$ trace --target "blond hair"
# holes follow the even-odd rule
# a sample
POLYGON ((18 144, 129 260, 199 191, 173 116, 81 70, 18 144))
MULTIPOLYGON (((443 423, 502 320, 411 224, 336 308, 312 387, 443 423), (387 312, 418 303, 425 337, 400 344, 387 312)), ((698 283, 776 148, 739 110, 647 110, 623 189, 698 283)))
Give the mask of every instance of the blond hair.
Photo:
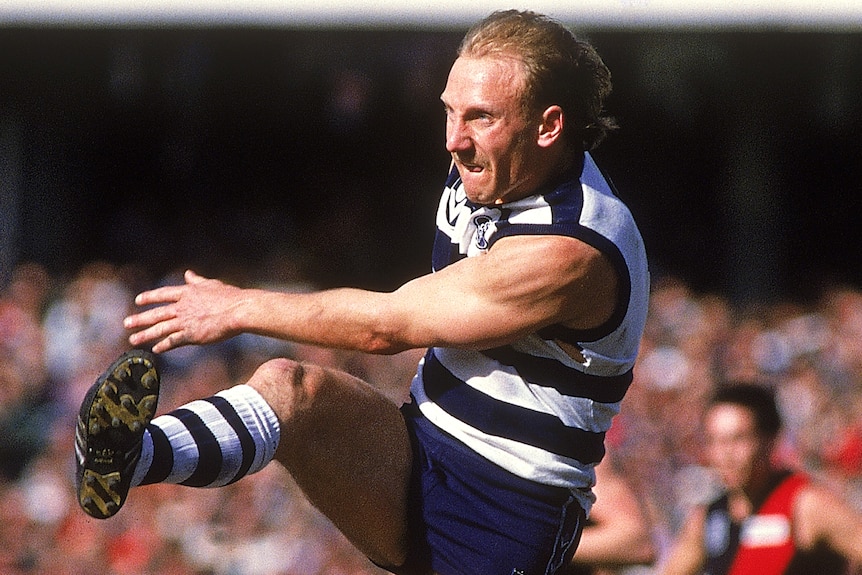
POLYGON ((529 11, 506 10, 493 13, 472 27, 461 42, 458 51, 459 57, 479 58, 484 57, 513 58, 521 62, 525 75, 523 102, 525 109, 531 111, 543 110, 552 105, 559 105, 568 119, 566 136, 569 144, 586 151, 595 148, 617 124, 605 114, 604 103, 612 88, 610 72, 594 48, 588 43, 578 39, 560 23, 548 17, 529 11))

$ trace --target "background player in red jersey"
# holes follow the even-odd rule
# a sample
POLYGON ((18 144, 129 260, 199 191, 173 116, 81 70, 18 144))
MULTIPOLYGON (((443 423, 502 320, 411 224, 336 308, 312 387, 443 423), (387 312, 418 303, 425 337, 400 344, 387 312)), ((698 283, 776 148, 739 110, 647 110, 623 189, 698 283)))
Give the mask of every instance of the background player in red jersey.
POLYGON ((694 508, 684 525, 661 571, 661 575, 695 575, 701 573, 712 575, 842 575, 848 572, 848 564, 862 564, 862 516, 829 490, 805 475, 784 470, 773 465, 772 452, 781 428, 781 421, 771 392, 761 385, 736 384, 719 388, 705 413, 704 424, 707 443, 706 457, 724 484, 725 493, 708 506, 694 508))

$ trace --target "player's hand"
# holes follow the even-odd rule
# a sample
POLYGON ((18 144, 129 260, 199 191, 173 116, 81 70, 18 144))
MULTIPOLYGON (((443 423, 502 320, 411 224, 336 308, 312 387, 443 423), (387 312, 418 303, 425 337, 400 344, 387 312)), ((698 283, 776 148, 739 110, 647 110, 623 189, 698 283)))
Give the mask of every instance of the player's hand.
POLYGON ((204 278, 191 271, 185 271, 185 285, 162 287, 139 294, 134 301, 139 306, 158 306, 130 316, 124 320, 124 327, 133 331, 128 340, 134 347, 155 342, 152 349, 155 354, 186 345, 214 343, 228 338, 239 333, 234 327, 233 313, 242 299, 242 290, 217 280, 204 278))

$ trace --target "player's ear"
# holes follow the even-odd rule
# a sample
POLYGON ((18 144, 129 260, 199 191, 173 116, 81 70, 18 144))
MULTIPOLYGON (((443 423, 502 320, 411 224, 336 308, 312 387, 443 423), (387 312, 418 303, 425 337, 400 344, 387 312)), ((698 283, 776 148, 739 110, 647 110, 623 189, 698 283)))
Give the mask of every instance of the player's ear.
POLYGON ((540 146, 545 147, 549 146, 562 137, 564 122, 564 116, 562 108, 557 105, 553 105, 546 108, 542 114, 538 137, 538 142, 540 146))

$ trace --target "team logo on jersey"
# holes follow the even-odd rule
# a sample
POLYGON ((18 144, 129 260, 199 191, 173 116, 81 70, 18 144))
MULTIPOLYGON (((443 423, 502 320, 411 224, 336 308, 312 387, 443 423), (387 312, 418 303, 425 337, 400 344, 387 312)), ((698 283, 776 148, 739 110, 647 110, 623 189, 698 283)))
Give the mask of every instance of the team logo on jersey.
POLYGON ((497 222, 501 216, 500 210, 484 208, 480 211, 472 216, 472 224, 475 228, 474 239, 474 243, 476 248, 483 251, 488 249, 490 245, 490 238, 495 233, 497 222))
POLYGON ((476 245, 479 249, 483 250, 487 249, 489 245, 488 236, 494 222, 488 215, 481 215, 474 218, 474 224, 477 228, 476 235, 476 245))

